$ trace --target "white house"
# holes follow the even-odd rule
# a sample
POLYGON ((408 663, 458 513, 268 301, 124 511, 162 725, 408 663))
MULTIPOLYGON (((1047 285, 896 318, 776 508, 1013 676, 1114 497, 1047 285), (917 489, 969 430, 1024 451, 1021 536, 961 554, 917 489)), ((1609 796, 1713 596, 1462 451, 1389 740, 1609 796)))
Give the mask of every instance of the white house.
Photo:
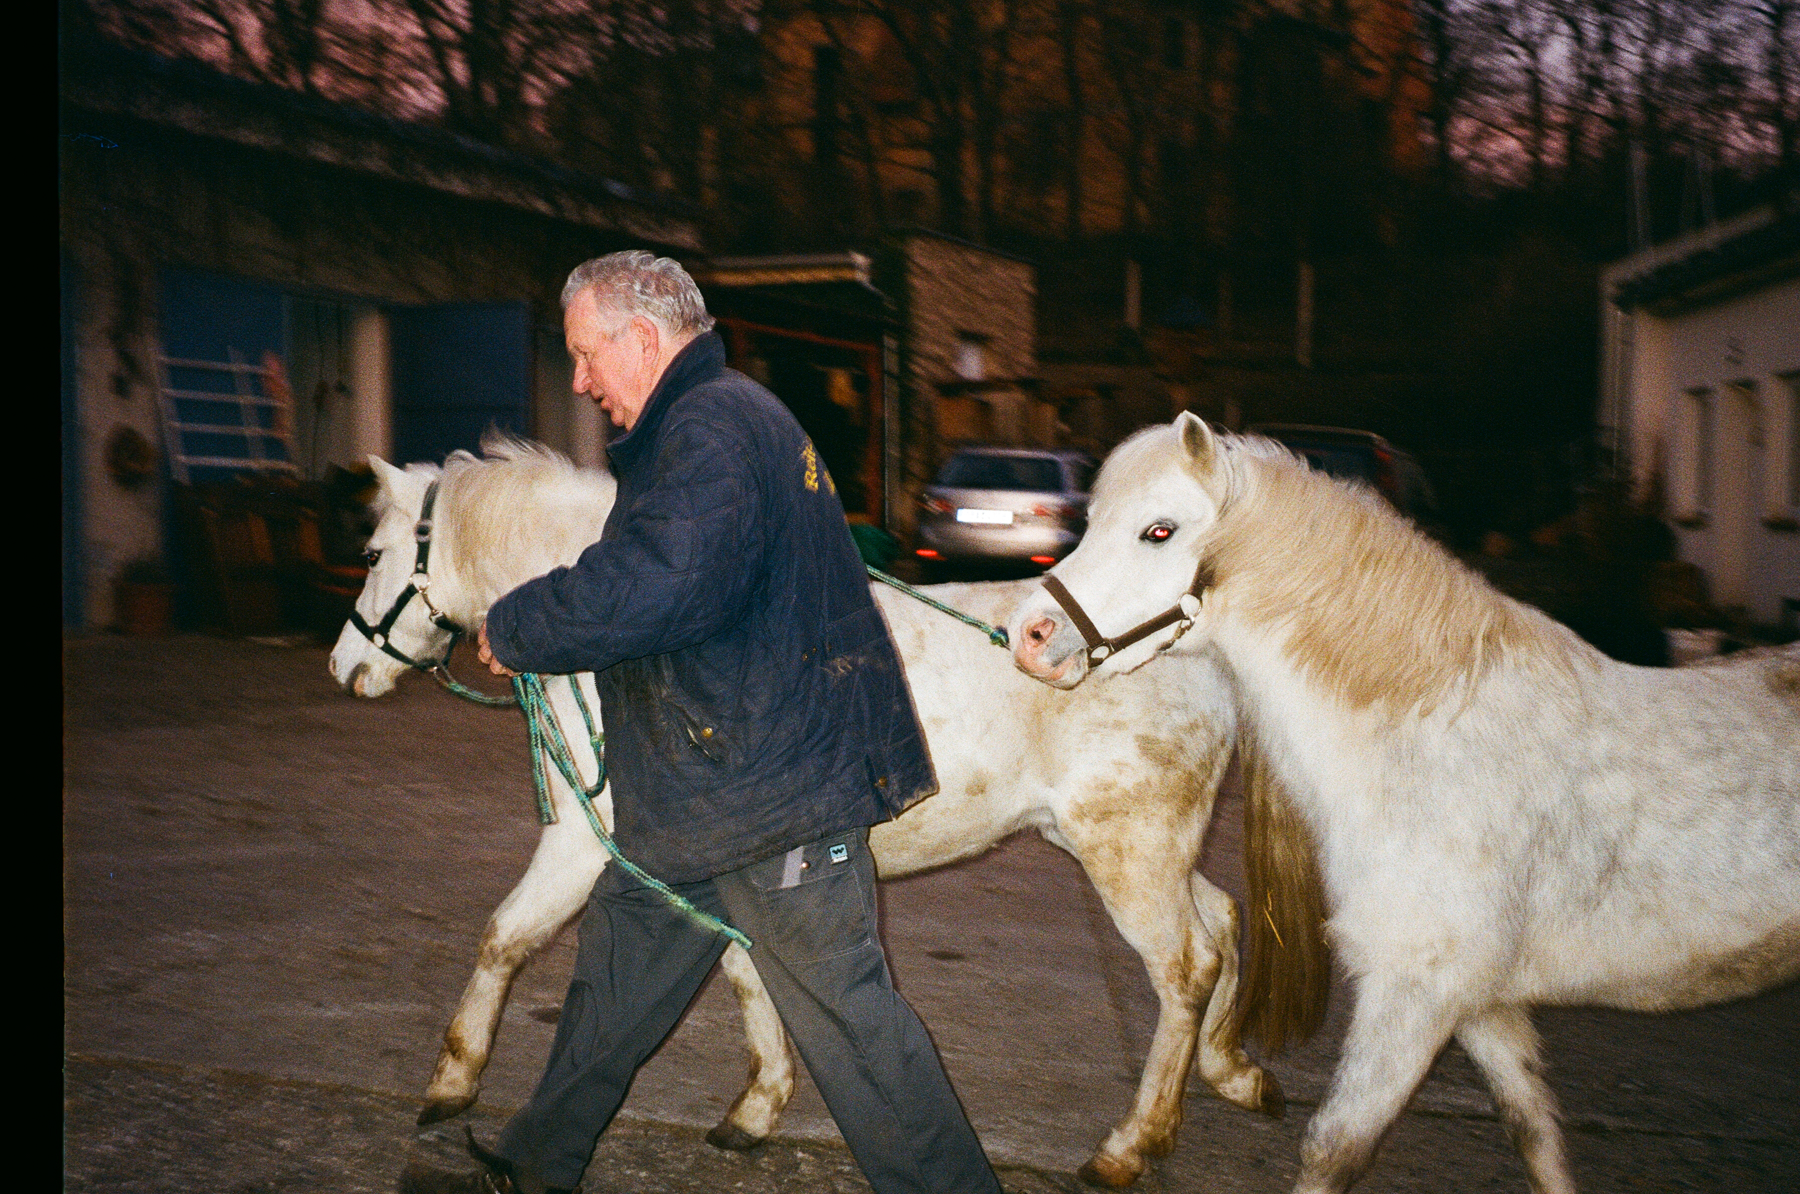
POLYGON ((1800 611, 1800 213, 1766 207, 1629 256, 1608 266, 1601 275, 1603 346, 1600 430, 1605 445, 1631 477, 1637 497, 1656 502, 1677 533, 1680 556, 1706 573, 1712 602, 1760 624, 1793 628, 1800 611))

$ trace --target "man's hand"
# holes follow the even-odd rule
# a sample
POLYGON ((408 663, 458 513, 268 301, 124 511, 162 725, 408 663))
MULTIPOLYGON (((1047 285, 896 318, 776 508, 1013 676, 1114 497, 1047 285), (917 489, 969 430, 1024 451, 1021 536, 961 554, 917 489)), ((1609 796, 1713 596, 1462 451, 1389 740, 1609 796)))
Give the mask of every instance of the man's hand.
POLYGON ((519 674, 499 662, 493 655, 491 651, 484 621, 478 632, 478 659, 486 665, 492 673, 498 676, 512 677, 519 674))

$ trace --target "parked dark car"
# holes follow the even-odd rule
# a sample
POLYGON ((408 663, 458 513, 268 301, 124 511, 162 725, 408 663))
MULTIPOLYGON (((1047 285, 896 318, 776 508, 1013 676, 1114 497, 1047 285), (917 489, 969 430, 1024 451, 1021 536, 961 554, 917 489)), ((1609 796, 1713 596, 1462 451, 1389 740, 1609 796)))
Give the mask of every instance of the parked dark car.
POLYGON ((1428 478, 1414 457, 1374 432, 1353 429, 1296 424, 1267 423, 1252 425, 1248 432, 1278 441, 1306 460, 1312 468, 1330 475, 1367 484, 1383 495, 1396 509, 1424 525, 1434 519, 1438 505, 1428 478))
POLYGON ((954 452, 921 494, 916 553, 925 565, 988 563, 1049 566, 1073 549, 1085 529, 1089 486, 1097 464, 1084 453, 1063 450, 995 447, 967 447, 954 452))

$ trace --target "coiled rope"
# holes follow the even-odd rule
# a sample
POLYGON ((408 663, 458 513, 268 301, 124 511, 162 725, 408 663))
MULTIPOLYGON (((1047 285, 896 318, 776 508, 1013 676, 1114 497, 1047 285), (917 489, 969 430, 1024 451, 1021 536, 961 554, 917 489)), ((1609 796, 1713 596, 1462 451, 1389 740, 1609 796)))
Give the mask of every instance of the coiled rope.
MULTIPOLYGON (((593 785, 584 784, 540 674, 527 673, 512 677, 512 697, 489 696, 456 681, 442 663, 427 670, 446 690, 463 699, 489 707, 519 706, 527 724, 538 814, 541 825, 556 823, 557 817, 549 789, 548 764, 554 766, 575 794, 593 832, 618 865, 640 882, 655 891, 702 928, 723 934, 747 950, 754 944, 749 937, 730 924, 701 909, 627 858, 602 824, 593 803, 606 784, 604 741, 576 677, 566 677, 589 738, 598 771, 593 785)), ((984 633, 992 644, 1004 648, 1010 646, 1006 630, 959 611, 872 565, 865 565, 868 575, 984 633)))
POLYGON ((567 677, 573 696, 582 716, 597 764, 596 780, 591 786, 583 783, 558 719, 550 703, 542 675, 527 673, 512 678, 515 697, 527 722, 540 822, 547 825, 557 821, 550 794, 546 759, 553 764, 574 793, 594 833, 616 862, 630 875, 659 894, 691 920, 707 930, 724 935, 747 950, 753 947, 751 939, 732 925, 703 910, 627 858, 601 822, 593 802, 606 783, 603 739, 575 676, 567 677))

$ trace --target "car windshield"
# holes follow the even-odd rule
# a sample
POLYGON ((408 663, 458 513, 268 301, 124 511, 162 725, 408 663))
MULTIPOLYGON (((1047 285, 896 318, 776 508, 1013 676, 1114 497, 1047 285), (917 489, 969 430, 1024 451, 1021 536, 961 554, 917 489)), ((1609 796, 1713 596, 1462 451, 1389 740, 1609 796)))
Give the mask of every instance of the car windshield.
POLYGON ((935 484, 955 488, 1057 492, 1062 489, 1059 465, 1053 458, 1002 456, 979 454, 959 454, 951 458, 942 468, 935 484))

